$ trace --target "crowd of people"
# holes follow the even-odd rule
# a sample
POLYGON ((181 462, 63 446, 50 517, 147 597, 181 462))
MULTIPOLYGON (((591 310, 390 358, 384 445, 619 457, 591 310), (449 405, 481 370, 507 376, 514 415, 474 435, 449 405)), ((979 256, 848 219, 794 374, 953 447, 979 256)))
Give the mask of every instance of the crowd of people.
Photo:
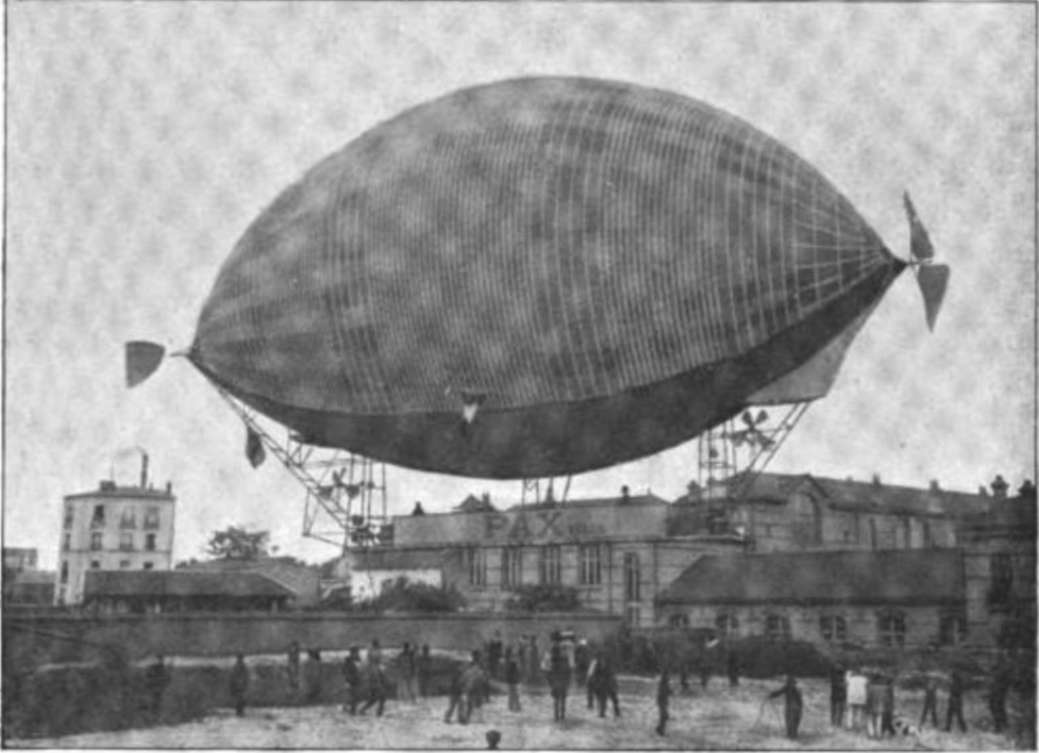
MULTIPOLYGON (((482 707, 490 700, 492 680, 505 684, 508 712, 522 711, 521 684, 546 684, 552 699, 554 722, 567 720, 567 701, 573 687, 586 701, 588 710, 603 718, 611 708, 614 717, 622 716, 613 655, 602 648, 594 648, 568 630, 552 632, 546 651, 540 649, 535 635, 524 635, 507 644, 497 630, 492 638, 469 654, 468 661, 456 667, 448 678, 445 723, 482 721, 482 707)), ((918 725, 896 714, 895 678, 892 673, 866 667, 834 665, 830 673, 830 723, 833 728, 862 732, 872 739, 915 733, 930 724, 939 729, 939 691, 945 690, 944 731, 967 731, 963 708, 966 685, 964 676, 954 669, 947 677, 934 672, 923 675, 923 706, 918 725)), ((436 694, 434 664, 429 644, 418 648, 407 641, 388 658, 377 639, 373 639, 362 659, 360 646, 352 646, 341 664, 343 711, 356 715, 373 710, 380 717, 390 696, 405 703, 436 694)), ((290 693, 308 703, 319 703, 324 693, 320 650, 309 649, 304 663, 298 642, 288 648, 286 668, 290 693)), ((987 698, 995 732, 1003 732, 1007 725, 1006 698, 1011 686, 1012 668, 1004 656, 995 665, 987 698)), ((662 659, 656 683, 657 734, 666 736, 672 692, 671 676, 679 675, 682 689, 687 690, 688 662, 670 666, 662 659)), ((797 740, 804 707, 801 691, 792 674, 780 688, 767 694, 761 706, 780 698, 787 737, 797 740)), ((236 715, 243 715, 251 679, 243 654, 238 654, 229 676, 229 692, 236 715)), ((161 656, 145 670, 148 704, 157 717, 164 690, 170 681, 170 670, 161 656)), ((738 686, 740 668, 735 652, 729 651, 725 663, 731 688, 738 686)), ((701 684, 705 692, 710 678, 709 662, 701 663, 701 684)))

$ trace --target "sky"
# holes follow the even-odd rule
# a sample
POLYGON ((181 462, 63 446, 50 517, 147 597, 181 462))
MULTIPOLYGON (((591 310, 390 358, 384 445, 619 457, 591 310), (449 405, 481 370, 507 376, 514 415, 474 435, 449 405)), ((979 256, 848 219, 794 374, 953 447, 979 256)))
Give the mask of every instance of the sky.
MULTIPOLYGON (((1001 472, 1015 487, 1036 472, 1035 7, 1027 4, 779 4, 97 3, 17 4, 8 7, 3 496, 4 545, 39 547, 42 567, 56 566, 63 495, 90 490, 111 473, 123 485, 138 478, 138 446, 147 449, 156 483, 172 480, 178 502, 174 559, 199 556, 209 532, 234 523, 269 530, 278 550, 318 562, 336 555, 334 547, 301 537, 304 491, 275 461, 253 470, 243 457, 244 428, 206 381, 183 359, 169 360, 150 381, 130 392, 124 386, 123 342, 147 338, 174 350, 189 346, 199 312, 221 264, 249 222, 306 169, 373 126, 408 107, 465 86, 525 75, 578 75, 622 80, 693 96, 742 117, 793 149, 833 181, 897 255, 908 257, 908 229, 900 197, 908 189, 952 280, 935 333, 928 333, 914 279, 904 273, 886 294, 853 345, 831 394, 811 407, 769 470, 887 481, 973 491, 1001 472)), ((694 441, 643 460, 573 478, 570 497, 615 494, 622 484, 673 499, 697 473, 694 441)), ((428 511, 447 510, 471 491, 518 502, 521 483, 470 480, 391 468, 387 470, 389 509, 404 514, 420 499, 428 511)))

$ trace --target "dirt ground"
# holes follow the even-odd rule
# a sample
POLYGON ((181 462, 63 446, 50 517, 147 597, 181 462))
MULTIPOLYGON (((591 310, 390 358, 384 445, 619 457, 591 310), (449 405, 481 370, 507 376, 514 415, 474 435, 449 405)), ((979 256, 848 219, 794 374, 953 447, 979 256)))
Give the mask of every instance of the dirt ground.
MULTIPOLYGON (((1009 738, 984 731, 988 720, 983 698, 968 695, 966 705, 967 735, 926 729, 919 736, 871 741, 864 733, 832 729, 829 723, 828 686, 823 680, 802 680, 806 708, 798 741, 786 740, 782 726, 781 702, 762 703, 767 691, 779 688, 781 681, 743 680, 738 688, 730 689, 725 682, 714 681, 706 693, 697 688, 687 695, 676 691, 671 704, 671 718, 666 737, 659 737, 654 730, 657 720, 653 682, 638 678, 621 678, 621 717, 600 719, 586 708, 583 692, 570 694, 567 721, 553 723, 551 701, 544 690, 535 688, 524 691, 521 712, 507 712, 505 697, 497 694, 470 725, 444 724, 445 698, 432 698, 413 703, 389 702, 381 720, 370 715, 353 717, 334 706, 283 708, 249 708, 241 719, 224 709, 197 721, 180 725, 9 742, 8 747, 141 748, 394 748, 485 749, 485 733, 497 728, 503 749, 802 749, 984 750, 1012 748, 1009 738)), ((897 697, 898 712, 916 723, 922 704, 921 694, 902 690, 897 697)))

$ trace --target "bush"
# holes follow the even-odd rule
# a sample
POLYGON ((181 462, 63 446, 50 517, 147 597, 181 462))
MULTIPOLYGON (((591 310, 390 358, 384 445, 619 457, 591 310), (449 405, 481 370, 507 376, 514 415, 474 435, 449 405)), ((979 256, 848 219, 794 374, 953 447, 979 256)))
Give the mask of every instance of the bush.
POLYGON ((577 589, 557 584, 533 584, 519 587, 512 591, 512 595, 506 602, 505 607, 507 611, 516 612, 524 612, 573 611, 579 609, 580 603, 577 589))
POLYGON ((372 600, 355 603, 352 608, 356 611, 381 613, 390 611, 401 612, 418 612, 437 613, 454 612, 463 608, 467 601, 454 586, 448 588, 434 586, 423 583, 412 583, 402 576, 372 600))

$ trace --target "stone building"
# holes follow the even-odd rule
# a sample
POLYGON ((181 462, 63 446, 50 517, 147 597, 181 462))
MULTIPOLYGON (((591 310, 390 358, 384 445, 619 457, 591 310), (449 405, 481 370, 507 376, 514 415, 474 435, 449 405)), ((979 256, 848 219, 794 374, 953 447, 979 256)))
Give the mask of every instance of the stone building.
POLYGON ((717 630, 718 635, 736 637, 759 635, 778 640, 789 639, 857 646, 907 646, 948 645, 960 642, 965 634, 964 570, 962 553, 954 548, 934 551, 919 550, 800 552, 705 556, 685 570, 657 599, 661 623, 717 630))
POLYGON ((175 500, 170 482, 163 491, 150 486, 147 477, 147 455, 143 455, 139 486, 118 486, 112 480, 102 480, 96 490, 69 495, 64 498, 62 526, 60 536, 56 598, 58 604, 78 604, 82 602, 85 574, 90 570, 168 570, 171 566, 174 526, 175 500))

